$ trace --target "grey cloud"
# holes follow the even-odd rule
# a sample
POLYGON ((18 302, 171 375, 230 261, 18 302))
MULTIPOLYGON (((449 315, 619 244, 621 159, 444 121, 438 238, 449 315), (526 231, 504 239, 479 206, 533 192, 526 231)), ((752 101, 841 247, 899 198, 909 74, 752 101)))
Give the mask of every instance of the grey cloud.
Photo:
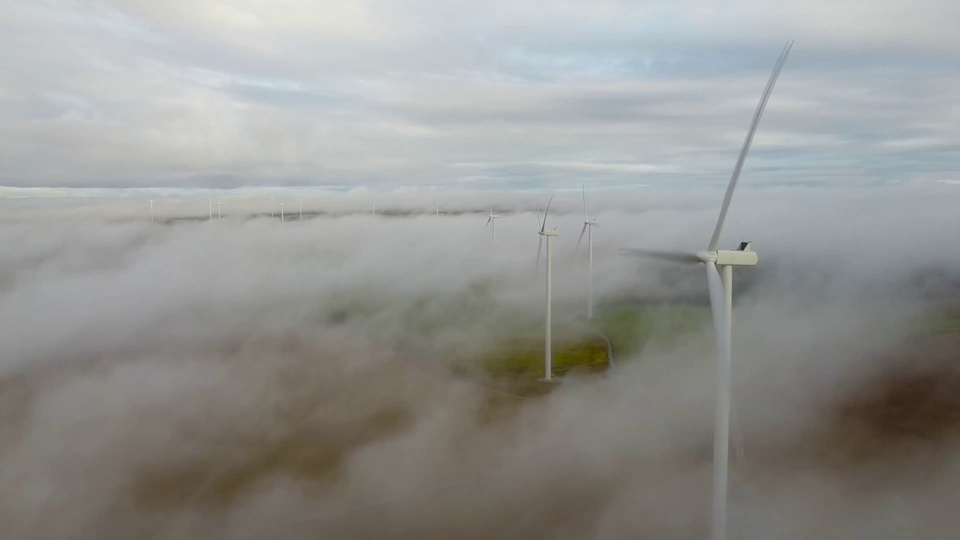
MULTIPOLYGON (((473 179, 496 185, 512 179, 561 187, 584 179, 574 171, 496 177, 494 170, 462 176, 457 162, 518 163, 520 169, 558 161, 630 163, 678 171, 671 181, 688 182, 728 169, 776 51, 787 35, 799 40, 771 102, 748 167, 769 171, 776 160, 797 175, 871 184, 876 170, 889 177, 912 178, 922 162, 930 177, 947 175, 958 144, 956 96, 958 81, 949 2, 861 4, 772 7, 744 1, 723 9, 693 1, 667 8, 657 3, 565 2, 544 6, 526 2, 484 4, 409 1, 323 4, 292 2, 283 10, 261 3, 195 2, 16 3, 5 6, 2 57, 7 68, 0 78, 2 184, 20 186, 173 186, 225 187, 308 183, 329 184, 435 185, 473 179), (832 162, 853 160, 858 166, 832 171, 832 162), (884 160, 894 146, 904 156, 894 164, 884 160), (790 149, 792 160, 782 160, 776 149, 790 149), (908 150, 904 140, 928 141, 908 150)), ((663 182, 667 178, 643 176, 637 182, 663 182)), ((620 181, 599 171, 591 178, 620 181)))

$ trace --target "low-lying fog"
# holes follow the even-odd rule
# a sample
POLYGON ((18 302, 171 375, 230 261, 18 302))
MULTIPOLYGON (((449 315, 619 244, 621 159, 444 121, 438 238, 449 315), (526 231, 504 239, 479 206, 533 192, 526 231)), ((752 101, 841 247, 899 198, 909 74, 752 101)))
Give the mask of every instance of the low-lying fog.
MULTIPOLYGON (((477 212, 436 216, 431 193, 358 198, 310 197, 301 223, 296 196, 286 198, 287 223, 268 217, 275 202, 223 202, 224 220, 170 221, 208 215, 206 194, 194 200, 157 198, 152 226, 146 199, 29 199, 0 201, 0 527, 4 539, 105 538, 555 538, 559 539, 704 538, 709 520, 715 353, 710 329, 674 348, 648 346, 638 358, 617 358, 618 369, 607 377, 571 377, 546 398, 510 401, 446 370, 452 349, 480 354, 503 344, 512 320, 542 317, 543 269, 534 277, 536 215, 529 208, 547 203, 543 194, 444 196, 440 209, 477 212), (490 202, 500 205, 495 244, 484 226, 490 202), (374 201, 380 214, 396 209, 417 211, 407 216, 370 215, 374 201)), ((756 190, 737 193, 724 231, 723 245, 752 239, 761 265, 735 271, 734 346, 735 416, 730 505, 730 538, 947 538, 959 526, 960 465, 957 443, 945 435, 905 444, 838 420, 847 402, 892 368, 957 360, 952 344, 905 343, 908 328, 923 310, 960 300, 958 187, 942 186, 863 190, 756 190)), ((595 281, 598 309, 621 299, 707 298, 701 266, 687 269, 617 256, 622 246, 702 250, 711 234, 722 192, 587 192, 595 229, 595 281)), ((560 228, 553 264, 556 319, 580 317, 585 310, 586 276, 584 249, 573 250, 583 221, 579 191, 558 193, 547 226, 560 228)))

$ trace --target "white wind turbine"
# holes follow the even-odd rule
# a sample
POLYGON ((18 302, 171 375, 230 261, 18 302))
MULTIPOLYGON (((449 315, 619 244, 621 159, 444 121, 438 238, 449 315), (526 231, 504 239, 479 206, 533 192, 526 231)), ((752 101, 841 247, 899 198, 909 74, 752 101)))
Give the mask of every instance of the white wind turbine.
POLYGON ((208 198, 208 220, 212 220, 212 206, 213 204, 212 199, 208 198))
POLYGON ((588 239, 588 304, 587 309, 588 319, 592 319, 593 315, 593 299, 592 276, 593 258, 592 231, 593 227, 598 225, 596 219, 590 220, 587 213, 585 198, 585 185, 582 186, 583 192, 584 225, 581 232, 580 239, 579 237, 576 250, 578 249, 585 233, 587 233, 588 239))
POLYGON ((303 207, 302 202, 302 198, 300 198, 299 201, 299 220, 302 221, 302 209, 303 207))
POLYGON ((284 220, 284 204, 285 203, 281 202, 279 204, 280 209, 280 213, 281 221, 282 223, 284 220))
POLYGON ((150 219, 152 225, 154 222, 154 200, 150 198, 150 219))
POLYGON ((493 206, 491 206, 490 212, 487 223, 486 223, 485 227, 492 225, 492 236, 493 240, 496 240, 496 219, 501 216, 494 214, 493 210, 493 206))
POLYGON ((553 196, 551 196, 542 219, 537 208, 538 223, 539 227, 538 234, 540 235, 535 269, 535 275, 538 269, 541 250, 543 246, 543 238, 546 237, 546 290, 545 313, 545 368, 544 381, 552 381, 552 338, 551 334, 552 324, 551 318, 552 312, 552 262, 551 239, 560 235, 556 229, 550 230, 545 230, 546 222, 553 196))
POLYGON ((794 43, 791 39, 785 46, 774 67, 755 113, 726 191, 715 228, 706 250, 696 253, 650 250, 621 250, 628 254, 684 263, 705 263, 710 301, 718 346, 717 387, 715 419, 713 511, 711 533, 712 540, 723 540, 726 536, 729 430, 731 364, 732 297, 732 272, 734 266, 755 266, 758 262, 758 254, 752 251, 750 242, 742 242, 736 250, 719 250, 717 247, 723 224, 744 162, 765 107, 781 70, 794 43))
POLYGON ((217 204, 218 216, 218 220, 222 219, 221 208, 221 202, 218 201, 216 204, 217 204))

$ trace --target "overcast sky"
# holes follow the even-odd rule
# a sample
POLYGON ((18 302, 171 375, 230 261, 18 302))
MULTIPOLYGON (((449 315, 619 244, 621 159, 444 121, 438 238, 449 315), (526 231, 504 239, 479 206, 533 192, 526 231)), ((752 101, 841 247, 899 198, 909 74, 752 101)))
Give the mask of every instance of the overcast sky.
POLYGON ((465 188, 560 188, 587 182, 599 186, 725 184, 765 80, 783 44, 791 37, 797 41, 768 107, 746 169, 747 184, 822 183, 845 186, 958 180, 960 125, 960 4, 953 0, 808 0, 801 2, 678 0, 672 2, 633 0, 487 0, 260 1, 256 0, 10 0, 0 5, 0 183, 7 186, 66 187, 215 187, 309 185, 388 187, 421 185, 465 188))

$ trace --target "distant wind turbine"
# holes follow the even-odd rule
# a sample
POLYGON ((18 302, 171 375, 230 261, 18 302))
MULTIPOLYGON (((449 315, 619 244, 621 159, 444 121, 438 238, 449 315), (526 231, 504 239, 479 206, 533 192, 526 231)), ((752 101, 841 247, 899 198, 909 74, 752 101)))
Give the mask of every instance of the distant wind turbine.
POLYGON ((552 202, 553 196, 551 196, 542 219, 540 218, 539 209, 537 209, 537 213, 539 228, 538 233, 540 236, 539 240, 535 271, 538 270, 540 255, 544 237, 546 237, 546 290, 545 313, 545 370, 544 381, 552 381, 552 335, 551 337, 552 323, 551 319, 552 311, 552 262, 551 239, 560 235, 556 229, 550 230, 545 229, 549 209, 552 202))
POLYGON ((728 209, 744 163, 760 120, 778 77, 793 44, 791 39, 785 46, 775 65, 754 115, 726 191, 715 228, 705 251, 695 253, 652 250, 624 250, 628 254, 682 263, 705 264, 709 294, 718 347, 717 388, 714 449, 714 485, 711 536, 712 540, 724 540, 726 536, 727 513, 726 506, 728 475, 729 433, 731 392, 730 387, 731 376, 732 294, 732 272, 734 266, 755 266, 758 262, 758 255, 751 248, 751 242, 743 241, 736 250, 718 250, 717 246, 728 209))
POLYGON ((216 204, 217 204, 218 216, 218 220, 222 219, 221 208, 221 202, 218 201, 216 204))
POLYGON ((303 198, 299 199, 299 220, 302 221, 302 210, 303 206, 302 203, 302 199, 303 198))
POLYGON ((439 217, 439 204, 437 201, 436 206, 436 217, 439 217))
POLYGON ((212 220, 212 203, 213 205, 212 199, 208 198, 208 220, 212 220))
POLYGON ((281 202, 279 204, 280 209, 280 213, 281 221, 282 223, 284 220, 284 204, 285 203, 281 202))
POLYGON ((152 225, 154 222, 154 200, 150 198, 150 219, 152 225))
POLYGON ((588 319, 592 319, 593 315, 593 294, 592 279, 593 259, 592 230, 594 226, 597 226, 597 219, 590 220, 587 212, 585 198, 585 185, 582 186, 583 200, 584 224, 576 248, 577 250, 586 231, 588 238, 588 300, 587 313, 588 319))
POLYGON ((494 214, 493 210, 493 206, 491 206, 490 212, 487 223, 486 222, 485 228, 492 225, 492 236, 493 240, 496 240, 496 219, 501 216, 494 214))
MULTIPOLYGON (((271 218, 275 218, 275 211, 271 203, 271 218)), ((275 197, 271 195, 270 200, 272 203, 275 199, 275 197)))

